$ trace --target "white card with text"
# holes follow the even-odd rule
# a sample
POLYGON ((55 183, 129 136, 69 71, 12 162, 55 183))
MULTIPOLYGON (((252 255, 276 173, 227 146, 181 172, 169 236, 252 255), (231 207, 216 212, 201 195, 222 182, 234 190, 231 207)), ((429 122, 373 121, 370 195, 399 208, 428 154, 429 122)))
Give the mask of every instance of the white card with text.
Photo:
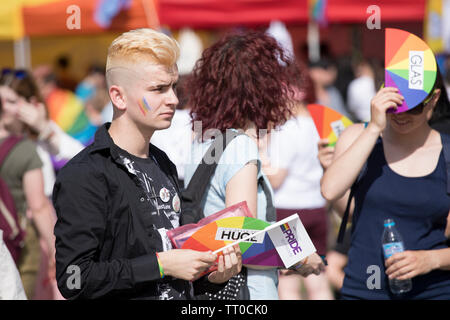
POLYGON ((286 268, 288 268, 302 260, 316 251, 316 249, 297 214, 294 214, 276 223, 279 226, 267 231, 276 249, 286 268))

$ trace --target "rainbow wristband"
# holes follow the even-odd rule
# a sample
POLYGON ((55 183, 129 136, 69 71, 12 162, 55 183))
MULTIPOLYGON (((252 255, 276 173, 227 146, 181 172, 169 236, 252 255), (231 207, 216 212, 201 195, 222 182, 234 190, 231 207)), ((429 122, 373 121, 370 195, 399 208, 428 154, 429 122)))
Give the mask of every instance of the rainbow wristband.
POLYGON ((159 268, 160 276, 161 279, 165 278, 164 277, 164 272, 159 256, 157 252, 156 251, 156 255, 159 268))

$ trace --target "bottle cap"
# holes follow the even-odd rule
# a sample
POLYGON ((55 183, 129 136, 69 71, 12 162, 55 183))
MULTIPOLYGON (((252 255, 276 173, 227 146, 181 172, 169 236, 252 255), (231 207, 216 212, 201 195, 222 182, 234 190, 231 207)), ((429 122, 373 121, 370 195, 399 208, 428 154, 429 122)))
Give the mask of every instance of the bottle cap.
POLYGON ((390 227, 395 226, 395 222, 391 219, 387 219, 385 220, 384 221, 384 227, 390 227))

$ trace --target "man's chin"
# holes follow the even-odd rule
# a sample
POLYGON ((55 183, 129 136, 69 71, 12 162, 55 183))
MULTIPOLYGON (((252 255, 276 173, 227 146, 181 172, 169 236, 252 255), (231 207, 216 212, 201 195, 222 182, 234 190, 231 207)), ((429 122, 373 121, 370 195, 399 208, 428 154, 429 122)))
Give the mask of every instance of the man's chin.
POLYGON ((168 129, 171 125, 171 121, 163 121, 165 122, 161 122, 154 126, 155 130, 163 130, 168 129))

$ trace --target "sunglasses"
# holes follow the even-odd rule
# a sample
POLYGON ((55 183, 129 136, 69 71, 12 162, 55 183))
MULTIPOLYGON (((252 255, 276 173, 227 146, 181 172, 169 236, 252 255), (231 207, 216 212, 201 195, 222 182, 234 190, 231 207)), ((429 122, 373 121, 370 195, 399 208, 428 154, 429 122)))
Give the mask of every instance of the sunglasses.
POLYGON ((8 68, 3 68, 1 74, 2 77, 12 75, 17 78, 20 79, 21 79, 25 78, 27 74, 25 70, 16 70, 8 68))
POLYGON ((412 115, 418 115, 422 113, 425 107, 426 106, 431 102, 435 95, 435 93, 434 93, 426 99, 420 104, 415 107, 414 108, 407 111, 405 113, 412 115))

